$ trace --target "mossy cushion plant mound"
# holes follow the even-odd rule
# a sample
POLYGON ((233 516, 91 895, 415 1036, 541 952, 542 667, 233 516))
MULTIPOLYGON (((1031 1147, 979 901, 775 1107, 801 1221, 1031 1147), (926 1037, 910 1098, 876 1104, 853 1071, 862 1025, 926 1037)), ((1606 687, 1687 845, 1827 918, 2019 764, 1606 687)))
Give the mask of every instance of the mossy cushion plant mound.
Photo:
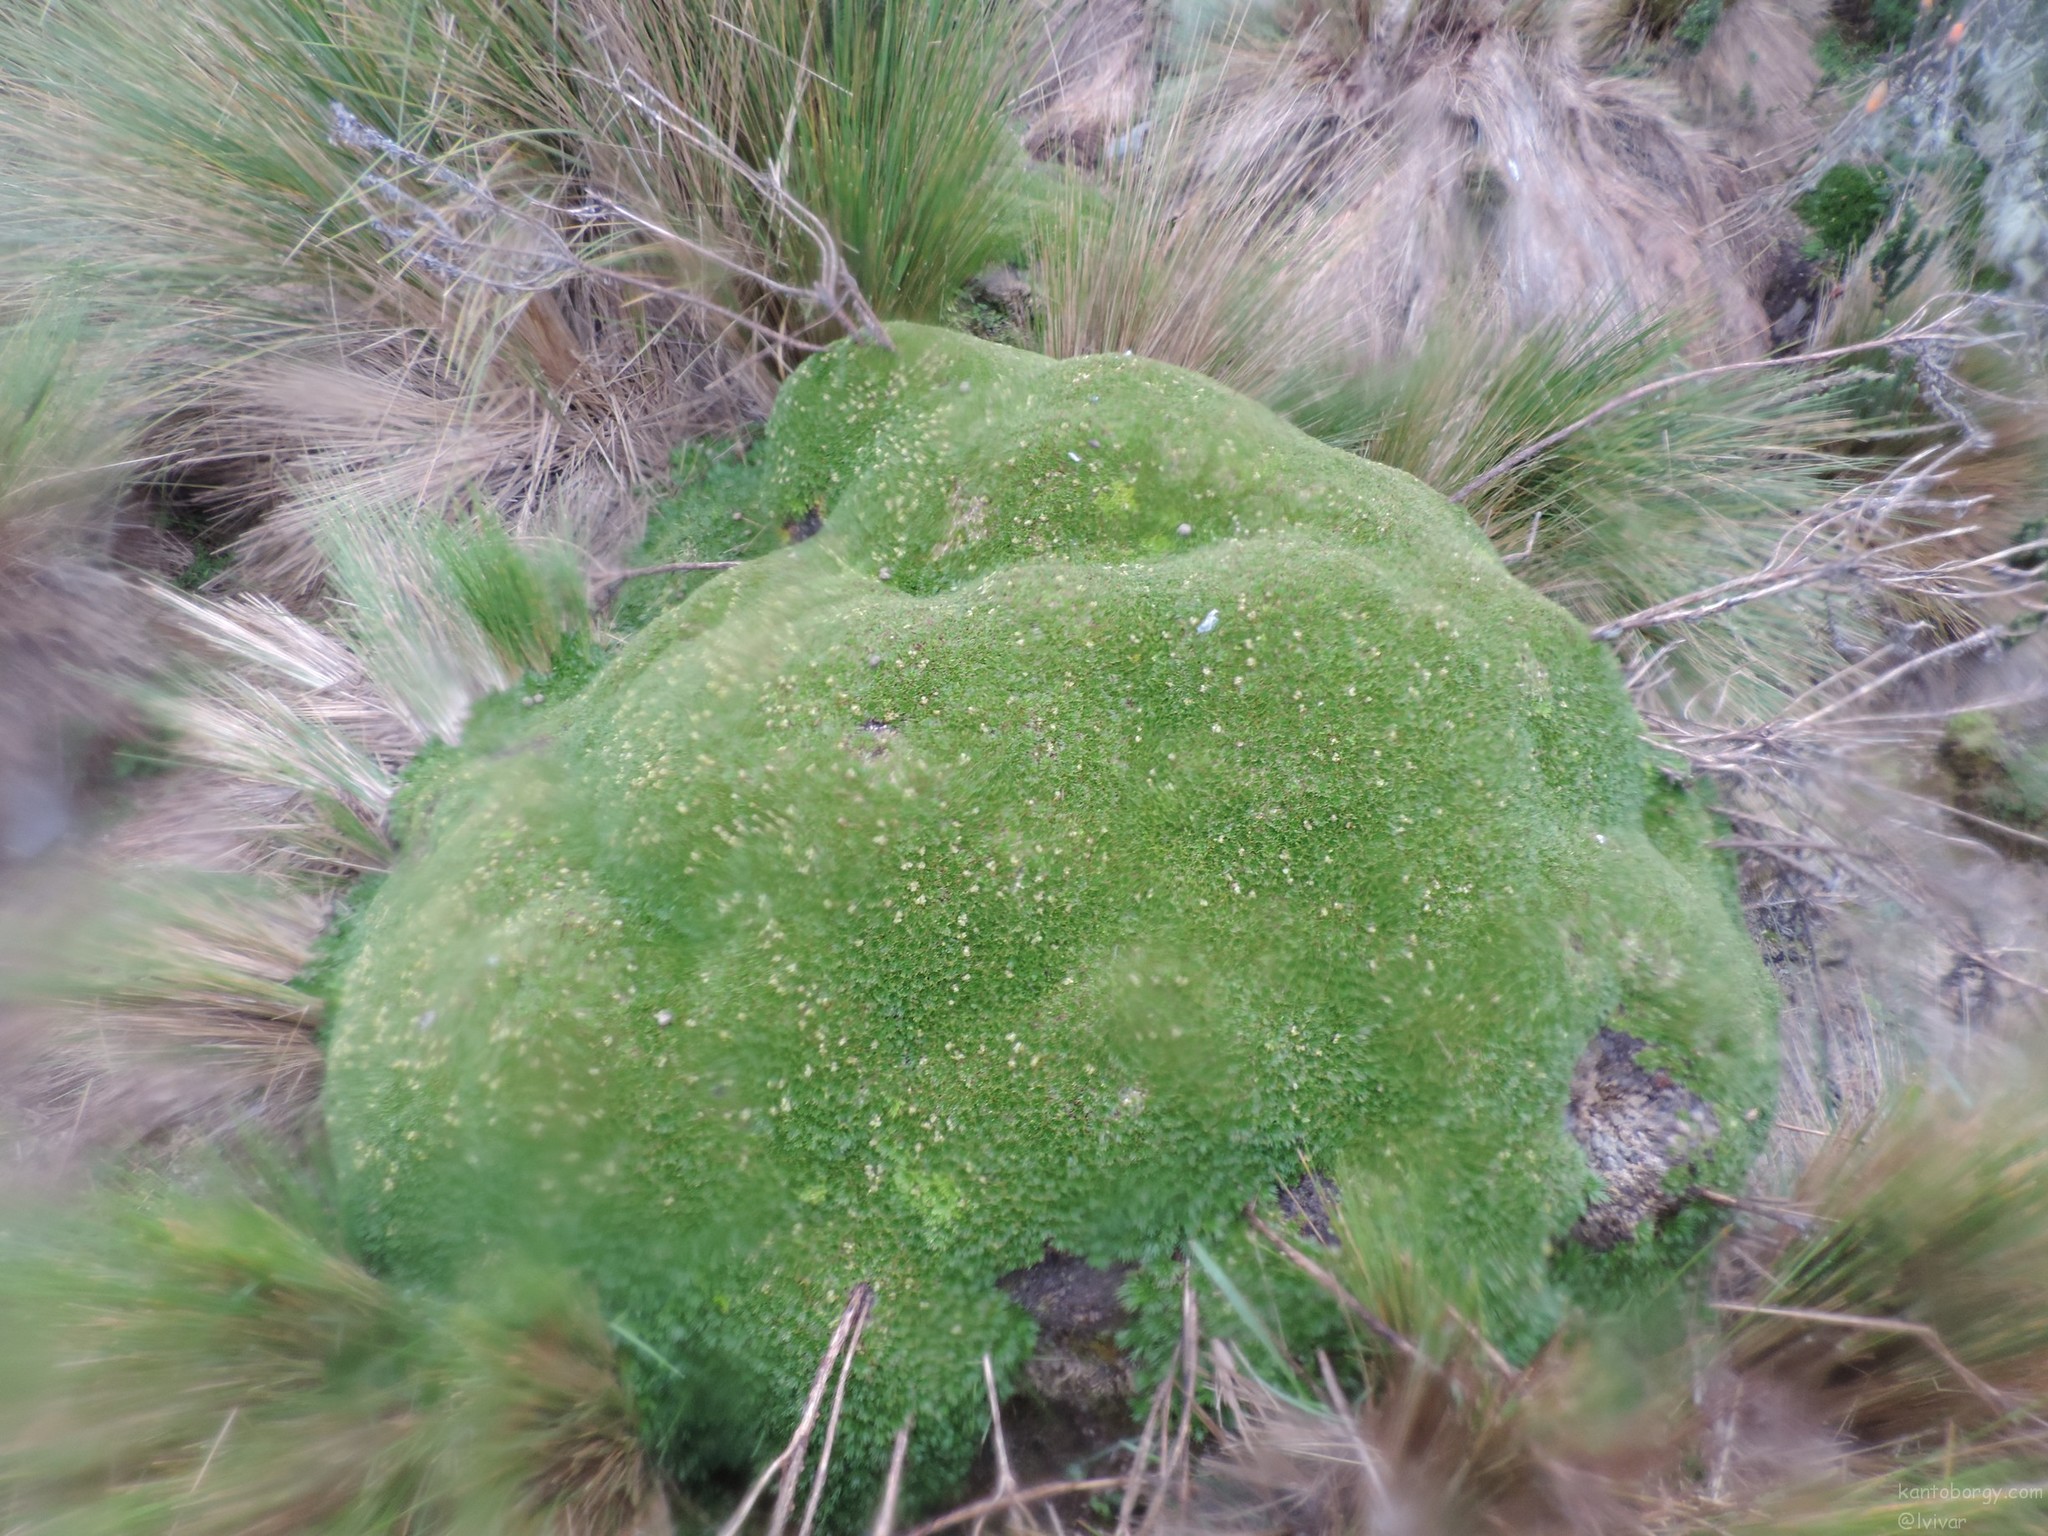
POLYGON ((847 344, 808 362, 783 389, 746 506, 756 556, 656 617, 585 687, 414 773, 402 861, 361 917, 339 985, 327 1109, 357 1240, 391 1273, 447 1282, 511 1256, 575 1267, 599 1289, 670 1465, 688 1480, 754 1465, 787 1435, 833 1323, 858 1281, 876 1287, 833 1465, 846 1520, 861 1517, 894 1430, 914 1410, 912 1489, 950 1487, 986 1432, 981 1356, 1008 1378, 1031 1349, 1032 1322, 995 1284, 1047 1251, 1155 1266, 1311 1165, 1421 1212, 1432 1261, 1475 1278, 1497 1335, 1526 1347, 1552 1314, 1548 1256, 1594 1192, 1564 1115, 1573 1064, 1604 1024, 1645 1040, 1726 1126, 1707 1173, 1734 1181, 1774 1078, 1773 1005, 1696 808, 1650 771, 1615 665, 1564 612, 1517 584, 1458 512, 1414 479, 1325 447, 1201 377, 1133 358, 1047 359, 906 325, 891 350, 847 344))

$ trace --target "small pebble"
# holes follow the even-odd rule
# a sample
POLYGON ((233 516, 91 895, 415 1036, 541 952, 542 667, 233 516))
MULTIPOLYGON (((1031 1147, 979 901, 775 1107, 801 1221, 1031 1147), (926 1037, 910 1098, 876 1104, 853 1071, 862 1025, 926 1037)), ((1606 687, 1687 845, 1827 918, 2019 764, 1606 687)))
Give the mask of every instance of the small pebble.
POLYGON ((889 581, 892 577, 892 571, 890 567, 884 566, 878 570, 878 578, 883 581, 889 581))
POLYGON ((669 1010, 664 1009, 657 1012, 654 1019, 658 1026, 666 1028, 673 1022, 673 1013, 669 1010))
POLYGON ((963 380, 959 385, 959 393, 966 394, 971 391, 971 382, 963 380))
POLYGON ((1193 531, 1192 526, 1184 522, 1177 527, 1176 531, 1177 535, 1183 538, 1190 537, 1193 531))

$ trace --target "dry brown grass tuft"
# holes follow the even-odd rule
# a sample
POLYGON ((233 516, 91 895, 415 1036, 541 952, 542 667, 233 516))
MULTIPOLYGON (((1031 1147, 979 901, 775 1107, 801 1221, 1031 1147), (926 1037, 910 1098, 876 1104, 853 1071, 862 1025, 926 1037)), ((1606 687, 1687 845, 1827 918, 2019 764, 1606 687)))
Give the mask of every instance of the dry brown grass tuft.
POLYGON ((429 740, 458 738, 471 701, 507 686, 566 630, 526 567, 532 557, 484 524, 435 544, 401 513, 351 495, 329 500, 319 535, 331 557, 337 607, 330 632, 263 598, 199 599, 139 579, 116 589, 158 663, 124 690, 132 710, 161 730, 163 772, 147 778, 99 836, 78 839, 73 858, 12 882, 0 951, 0 1052, 11 1064, 4 1104, 18 1159, 50 1166, 165 1140, 189 1141, 257 1122, 296 1140, 310 1128, 320 1081, 321 1001, 298 984, 349 883, 389 862, 387 818, 399 768, 429 740), (499 577, 465 592, 459 576, 499 577))
POLYGON ((2048 1439, 2048 1296, 2048 1148, 2041 1111, 2023 1061, 2000 1063, 2008 1083, 1970 1093, 1924 1088, 1826 1143, 1800 1180, 1797 1205, 1812 1216, 1813 1231, 1802 1237, 1788 1227, 1762 1255, 1748 1253, 1737 1296, 1723 1300, 1731 1362, 1737 1371, 1772 1378, 1781 1390, 1798 1396, 1811 1416, 1862 1448, 1937 1448, 1950 1438, 1999 1432, 2048 1439))
POLYGON ((1032 7, 1038 12, 1035 25, 1027 24, 1025 35, 1030 45, 1022 70, 1029 81, 1015 108, 1028 123, 1023 145, 1032 156, 1090 168, 1100 166, 1113 146, 1119 152, 1110 159, 1125 158, 1131 145, 1126 136, 1136 127, 1151 94, 1153 55, 1158 18, 1139 0, 1048 0, 1032 7))
POLYGON ((120 552, 124 523, 120 466, 134 421, 108 397, 123 356, 115 339, 93 333, 82 310, 47 297, 24 302, 7 293, 0 278, 0 868, 40 853, 68 829, 71 785, 104 734, 133 722, 111 681, 128 670, 140 635, 118 600, 119 583, 104 566, 120 552))
POLYGON ((1739 160, 1751 185, 1774 185, 1793 173, 1819 138, 1823 107, 1815 101, 1822 80, 1813 45, 1829 21, 1828 6, 1820 0, 1733 0, 1724 9, 1702 48, 1680 51, 1668 67, 1689 115, 1739 160))
MULTIPOLYGON (((1150 125, 1141 150, 1109 159, 1091 182, 1071 182, 1032 262, 1031 289, 1043 312, 1041 345, 1056 357, 1128 351, 1203 372, 1255 398, 1274 401, 1297 373, 1321 361, 1342 371, 1352 348, 1342 320, 1304 311, 1299 284, 1345 254, 1338 230, 1315 194, 1317 181, 1335 173, 1314 145, 1236 144, 1227 124, 1220 130, 1204 100, 1189 94, 1150 125)), ((1268 100, 1298 105, 1307 98, 1278 65, 1267 76, 1268 100)))
POLYGON ((1283 302, 1311 337, 1336 328, 1365 356, 1385 360, 1410 353, 1437 314, 1453 307, 1516 331, 1620 300, 1637 314, 1693 313, 1716 355, 1747 356, 1763 348, 1767 325, 1747 282, 1757 246, 1735 167, 1674 121, 1659 86, 1598 75, 1572 19, 1556 6, 1430 2, 1407 7, 1349 9, 1311 5, 1287 13, 1284 43, 1241 41, 1191 80, 1207 156, 1226 183, 1254 166, 1285 182, 1329 224, 1327 259, 1296 267, 1283 302))
POLYGON ((1321 1536, 1350 1532, 1405 1531, 1430 1536, 1473 1531, 1513 1531, 1555 1536, 1597 1536, 1641 1529, 1619 1489, 1619 1473, 1636 1448, 1609 1447, 1602 1458, 1577 1455, 1538 1420, 1560 1406, 1535 1388, 1412 1359, 1393 1366, 1373 1390, 1359 1397, 1345 1392, 1322 1360, 1320 1400, 1303 1401, 1250 1374, 1227 1344, 1212 1348, 1213 1388, 1225 1434, 1198 1470, 1190 1498, 1168 1510, 1158 1528, 1175 1533, 1266 1533, 1278 1530, 1321 1536))
POLYGON ((1606 66, 1647 74, 1673 88, 1672 108, 1678 116, 1703 131, 1743 168, 1745 185, 1757 190, 1773 187, 1798 170, 1839 104, 1821 97, 1821 71, 1814 55, 1814 44, 1831 19, 1826 0, 1632 0, 1594 1, 1576 7, 1573 20, 1589 59, 1606 66))
MULTIPOLYGON (((429 512, 480 497, 521 532, 544 527, 608 559, 639 537, 638 486, 664 469, 675 442, 759 420, 773 394, 775 324, 833 322, 799 302, 812 292, 794 265, 833 261, 829 240, 766 253, 705 202, 761 176, 710 134, 693 146, 622 85, 639 53, 624 11, 604 3, 445 14, 436 33, 400 2, 344 8, 294 0, 209 0, 172 18, 144 5, 65 3, 0 21, 10 68, 0 99, 0 141, 23 171, 4 191, 23 274, 73 270, 136 314, 139 346, 120 384, 151 425, 143 440, 155 499, 238 544, 242 584, 296 600, 315 590, 322 564, 296 506, 308 485, 346 474, 367 494, 408 501, 429 512), (761 294, 785 296, 764 324, 748 307, 761 294)), ((800 209, 773 188, 764 204, 800 209)))
POLYGON ((479 1277, 463 1301, 424 1298, 385 1284, 349 1257, 319 1188, 275 1174, 213 1169, 174 1186, 149 1184, 62 1217, 46 1210, 10 1209, 10 1251, 0 1263, 0 1294, 10 1317, 34 1321, 0 1342, 0 1489, 12 1520, 95 1530, 169 1529, 232 1536, 340 1530, 491 1531, 533 1536, 649 1536, 674 1529, 601 1317, 571 1285, 516 1276, 479 1277))
POLYGON ((302 601, 318 591, 326 567, 311 533, 318 516, 318 485, 344 476, 363 495, 433 508, 480 497, 518 530, 564 536, 605 559, 634 545, 642 527, 639 488, 665 468, 675 442, 736 428, 765 414, 773 386, 764 370, 709 346, 676 324, 647 335, 620 299, 579 278, 565 294, 529 297, 522 317, 553 344, 551 369, 578 386, 566 396, 536 382, 517 355, 499 358, 476 380, 452 374, 425 335, 393 337, 379 315, 339 316, 299 344, 240 362, 165 421, 149 438, 177 498, 233 538, 238 585, 302 601))

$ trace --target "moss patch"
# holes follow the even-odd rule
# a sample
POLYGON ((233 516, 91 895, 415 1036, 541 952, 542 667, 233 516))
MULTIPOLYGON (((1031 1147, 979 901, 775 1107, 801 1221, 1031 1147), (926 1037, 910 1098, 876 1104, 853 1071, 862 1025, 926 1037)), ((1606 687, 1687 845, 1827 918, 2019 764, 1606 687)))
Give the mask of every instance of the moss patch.
POLYGON ((985 1429, 979 1358, 1012 1375, 1031 1346, 1031 1320, 993 1282, 1055 1247, 1098 1263, 1161 1264, 1187 1233, 1211 1231, 1309 1162, 1409 1193, 1430 1252, 1477 1280, 1505 1337, 1548 1317, 1547 1253, 1587 1204, 1589 1172, 1564 1123, 1572 1064, 1602 1024, 1621 1021, 1730 1126, 1715 1176, 1735 1180, 1774 1075, 1773 1000, 1689 800, 1654 788, 1613 663, 1563 612, 1513 581, 1459 512, 1410 477, 1325 447, 1201 377, 1131 358, 1054 362, 930 329, 898 327, 898 352, 843 346, 807 364, 784 388, 745 508, 755 558, 658 616, 579 694, 532 710, 524 736, 435 763, 401 863, 360 921, 332 1036, 328 1113, 357 1239, 392 1272, 448 1281, 502 1252, 581 1268, 656 1365, 639 1382, 673 1467, 688 1478, 751 1464, 785 1437, 833 1320, 857 1280, 878 1287, 834 1481, 857 1519, 896 1426, 915 1409, 914 1485, 936 1493, 963 1471, 985 1429))

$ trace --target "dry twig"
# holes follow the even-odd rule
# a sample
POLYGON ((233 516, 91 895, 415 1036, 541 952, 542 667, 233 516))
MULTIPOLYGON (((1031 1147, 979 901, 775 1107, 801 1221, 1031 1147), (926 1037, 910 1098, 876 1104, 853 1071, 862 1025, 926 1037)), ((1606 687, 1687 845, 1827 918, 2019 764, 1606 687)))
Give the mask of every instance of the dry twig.
POLYGON ((914 1425, 914 1415, 905 1418, 894 1440, 882 1499, 872 1531, 872 1536, 894 1536, 894 1528, 908 1444, 914 1425))
POLYGON ((1931 1326, 1904 1320, 1833 1312, 1817 1309, 1772 1306, 1725 1301, 1711 1302, 1713 1309, 1728 1314, 1766 1316, 1861 1332, 1904 1334, 1921 1340, 1970 1390, 2003 1415, 2021 1414, 2047 1429, 2048 1423, 2031 1414, 2023 1403, 1995 1387, 1964 1365, 1931 1326))
POLYGON ((865 1290, 866 1298, 853 1328, 840 1363, 831 1409, 828 1418, 817 1471, 814 1477, 799 1528, 799 1536, 810 1536, 829 1473, 847 1385, 862 1332, 872 1305, 872 1291, 864 1284, 855 1288, 856 1300, 865 1290))
POLYGON ((1247 1207, 1246 1216, 1253 1228, 1279 1251, 1281 1255, 1306 1275, 1387 1346, 1410 1359, 1420 1359, 1419 1353, 1414 1345, 1366 1306, 1326 1268, 1301 1251, 1264 1221, 1253 1209, 1247 1207))
MULTIPOLYGON (((993 1496, 1002 1497, 1015 1491, 1017 1484, 1012 1471, 1003 1427, 999 1395, 995 1383, 991 1357, 985 1352, 982 1358, 982 1367, 991 1417, 991 1433, 996 1462, 997 1477, 993 1496)), ((974 1536, 979 1536, 983 1526, 982 1520, 977 1519, 973 1527, 974 1536)))
POLYGON ((633 579, 655 575, 726 570, 736 568, 744 562, 736 560, 690 561, 685 560, 617 570, 593 572, 590 588, 592 606, 600 611, 607 607, 620 586, 633 579))
POLYGON ((783 1450, 764 1468, 719 1530, 718 1536, 737 1536, 769 1481, 782 1474, 770 1528, 771 1536, 779 1536, 786 1525, 808 1445, 834 1365, 863 1326, 873 1301, 873 1288, 864 1281, 854 1287, 821 1360, 796 1430, 783 1450))
POLYGON ((1130 1536, 1132 1516, 1147 1476, 1151 1457, 1151 1446, 1155 1431, 1162 1435, 1162 1455, 1165 1422, 1179 1365, 1177 1344, 1175 1357, 1169 1360, 1167 1368, 1154 1392, 1127 1473, 1114 1536, 1130 1536))

